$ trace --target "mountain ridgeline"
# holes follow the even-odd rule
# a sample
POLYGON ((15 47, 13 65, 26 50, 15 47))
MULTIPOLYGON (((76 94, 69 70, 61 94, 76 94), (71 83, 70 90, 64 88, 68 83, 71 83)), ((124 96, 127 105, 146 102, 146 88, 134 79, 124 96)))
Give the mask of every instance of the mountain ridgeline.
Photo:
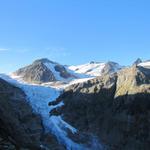
POLYGON ((51 61, 45 58, 34 61, 32 64, 25 67, 21 68, 13 73, 13 75, 18 76, 19 76, 25 81, 31 83, 38 83, 55 82, 57 81, 68 82, 72 80, 81 78, 90 77, 99 76, 103 74, 107 74, 115 72, 121 69, 122 67, 118 64, 114 62, 100 63, 96 62, 92 62, 84 65, 78 66, 70 66, 62 65, 56 62, 51 61))
POLYGON ((31 65, 24 67, 20 69, 13 73, 15 75, 20 76, 22 77, 24 81, 35 83, 52 82, 57 81, 62 79, 63 80, 70 78, 74 78, 76 77, 72 75, 68 72, 64 66, 57 63, 49 60, 47 59, 41 59, 34 61, 31 65))

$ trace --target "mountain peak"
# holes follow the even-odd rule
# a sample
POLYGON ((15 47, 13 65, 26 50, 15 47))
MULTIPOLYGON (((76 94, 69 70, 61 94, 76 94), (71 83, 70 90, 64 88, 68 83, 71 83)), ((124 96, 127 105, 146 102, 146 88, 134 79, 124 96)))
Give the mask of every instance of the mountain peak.
POLYGON ((61 81, 66 81, 76 78, 73 74, 72 74, 62 65, 56 62, 54 62, 46 58, 42 58, 42 59, 35 60, 32 64, 25 67, 21 68, 15 72, 13 74, 17 76, 20 76, 23 80, 27 82, 40 83, 48 82, 61 81))
POLYGON ((46 63, 57 64, 59 64, 55 62, 50 60, 47 58, 40 58, 42 59, 38 59, 33 62, 34 63, 46 63))
POLYGON ((105 63, 105 65, 101 72, 103 75, 104 75, 116 72, 124 67, 120 66, 118 63, 111 61, 107 61, 109 62, 105 63))
POLYGON ((137 58, 135 62, 134 61, 133 65, 137 65, 143 62, 142 61, 140 58, 137 58))

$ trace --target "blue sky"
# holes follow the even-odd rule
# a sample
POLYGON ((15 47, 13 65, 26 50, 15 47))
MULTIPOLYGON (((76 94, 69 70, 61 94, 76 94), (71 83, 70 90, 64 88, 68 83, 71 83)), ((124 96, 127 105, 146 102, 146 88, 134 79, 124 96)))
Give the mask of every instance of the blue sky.
POLYGON ((0 0, 0 72, 9 72, 30 63, 34 60, 38 58, 46 57, 52 60, 54 60, 63 64, 80 64, 88 62, 92 60, 99 61, 107 61, 109 60, 116 61, 123 65, 130 65, 137 57, 141 57, 143 59, 150 59, 150 0, 0 0))

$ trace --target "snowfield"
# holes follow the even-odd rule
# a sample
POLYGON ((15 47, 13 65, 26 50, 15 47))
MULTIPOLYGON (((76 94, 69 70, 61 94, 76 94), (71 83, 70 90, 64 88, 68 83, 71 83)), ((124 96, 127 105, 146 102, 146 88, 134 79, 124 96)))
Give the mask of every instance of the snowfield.
POLYGON ((90 76, 100 76, 101 74, 102 69, 105 67, 105 63, 89 63, 85 64, 76 66, 72 66, 68 67, 69 69, 75 71, 77 73, 82 74, 86 74, 90 76))
MULTIPOLYGON (((70 66, 69 65, 68 70, 71 70, 75 73, 80 74, 85 76, 86 74, 86 78, 89 77, 94 77, 101 76, 104 68, 106 67, 107 68, 108 66, 106 65, 110 65, 109 67, 111 67, 113 71, 111 72, 116 72, 122 68, 124 67, 122 66, 121 66, 118 64, 114 62, 108 62, 104 63, 98 62, 90 62, 92 63, 82 64, 84 65, 70 66)), ((82 77, 81 75, 80 79, 82 77)))
MULTIPOLYGON (((27 96, 27 100, 32 107, 35 113, 40 114, 42 118, 43 124, 47 133, 48 131, 56 136, 58 141, 65 146, 67 150, 90 150, 86 146, 76 143, 70 139, 67 135, 67 130, 70 130, 73 134, 77 132, 77 129, 76 129, 62 119, 61 116, 50 116, 49 114, 50 110, 54 109, 54 108, 63 106, 65 104, 62 102, 55 106, 48 106, 48 103, 55 100, 60 94, 61 94, 62 90, 65 86, 57 87, 51 87, 48 85, 44 85, 28 84, 24 82, 21 81, 19 77, 12 77, 2 74, 0 74, 0 78, 1 78, 14 85, 20 88, 24 91, 27 96)), ((95 148, 95 144, 94 137, 92 143, 95 148)), ((82 80, 78 82, 82 82, 85 80, 82 80)), ((76 83, 75 81, 72 83, 76 83)))
POLYGON ((150 67, 150 61, 145 61, 147 62, 143 62, 139 64, 137 65, 139 66, 146 67, 150 67))

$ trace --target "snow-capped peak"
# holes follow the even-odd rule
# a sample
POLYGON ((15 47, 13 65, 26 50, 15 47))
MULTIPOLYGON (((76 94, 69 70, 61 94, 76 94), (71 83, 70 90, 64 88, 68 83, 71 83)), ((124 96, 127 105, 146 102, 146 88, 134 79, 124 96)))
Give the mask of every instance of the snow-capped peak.
POLYGON ((58 63, 50 60, 46 58, 40 58, 42 59, 38 59, 33 62, 34 63, 45 63, 58 64, 58 63))
POLYGON ((93 62, 92 60, 92 62, 85 64, 81 65, 73 66, 68 67, 69 69, 74 71, 75 72, 80 74, 84 74, 92 76, 101 76, 102 74, 102 73, 106 72, 107 69, 107 73, 110 73, 115 72, 123 67, 120 66, 120 65, 114 62, 106 62, 108 63, 100 62, 93 62))
POLYGON ((39 59, 33 62, 32 64, 22 68, 13 73, 14 75, 19 76, 25 81, 27 82, 38 83, 52 82, 57 81, 63 81, 72 80, 70 79, 75 78, 75 76, 69 73, 64 66, 60 64, 49 60, 45 58, 41 59, 39 59))

